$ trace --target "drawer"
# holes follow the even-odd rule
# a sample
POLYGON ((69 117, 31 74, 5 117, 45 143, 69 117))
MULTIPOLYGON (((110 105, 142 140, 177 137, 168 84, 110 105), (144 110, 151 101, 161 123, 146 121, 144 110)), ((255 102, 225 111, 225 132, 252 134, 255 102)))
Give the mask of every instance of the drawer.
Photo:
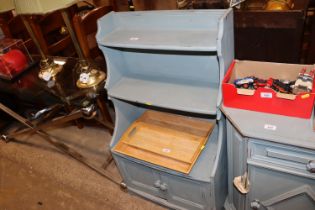
POLYGON ((287 170, 313 177, 315 178, 315 174, 310 172, 307 167, 310 161, 315 161, 315 152, 311 150, 297 147, 279 144, 254 139, 250 139, 249 144, 249 156, 248 160, 249 164, 262 163, 267 167, 271 167, 273 166, 283 170, 287 170))

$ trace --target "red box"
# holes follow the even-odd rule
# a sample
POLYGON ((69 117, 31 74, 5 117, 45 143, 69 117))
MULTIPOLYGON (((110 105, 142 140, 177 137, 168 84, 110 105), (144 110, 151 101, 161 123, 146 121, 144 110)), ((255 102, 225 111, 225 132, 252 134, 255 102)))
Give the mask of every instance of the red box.
POLYGON ((312 93, 306 94, 300 94, 296 95, 279 93, 269 88, 258 88, 257 90, 239 89, 235 87, 233 83, 235 79, 253 76, 263 79, 267 79, 271 78, 287 80, 296 80, 297 77, 301 69, 305 68, 309 71, 315 68, 315 66, 313 65, 287 64, 264 62, 234 60, 228 70, 224 78, 222 86, 223 96, 223 103, 226 107, 230 107, 255 111, 276 114, 302 118, 309 118, 311 117, 315 96, 315 86, 313 81, 312 93))
POLYGON ((21 74, 25 71, 32 65, 34 64, 34 62, 27 49, 25 46, 23 41, 19 39, 3 38, 4 39, 0 39, 0 78, 2 79, 11 80, 21 74))

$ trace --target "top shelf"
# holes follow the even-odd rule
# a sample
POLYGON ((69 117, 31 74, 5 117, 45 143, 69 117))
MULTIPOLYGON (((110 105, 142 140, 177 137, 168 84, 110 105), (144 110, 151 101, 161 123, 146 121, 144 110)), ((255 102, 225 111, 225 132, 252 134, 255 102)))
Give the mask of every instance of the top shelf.
POLYGON ((106 36, 101 42, 101 44, 110 47, 124 48, 145 49, 163 50, 194 51, 217 51, 217 41, 216 39, 217 35, 217 31, 197 30, 148 30, 140 29, 136 30, 122 29, 117 29, 106 36))
POLYGON ((99 45, 107 47, 120 48, 161 50, 186 51, 217 52, 218 48, 218 43, 221 38, 220 35, 222 24, 220 24, 226 16, 229 10, 180 10, 176 11, 160 11, 124 12, 115 13, 114 11, 98 20, 98 28, 100 29, 97 34, 97 40, 99 45))

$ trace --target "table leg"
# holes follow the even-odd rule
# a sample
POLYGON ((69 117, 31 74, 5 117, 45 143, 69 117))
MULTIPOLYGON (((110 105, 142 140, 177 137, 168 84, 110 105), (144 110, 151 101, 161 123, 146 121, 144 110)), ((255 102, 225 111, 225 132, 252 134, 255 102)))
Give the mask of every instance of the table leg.
POLYGON ((101 97, 97 97, 96 102, 97 100, 97 104, 102 118, 102 120, 105 122, 101 124, 105 125, 110 131, 112 135, 113 130, 112 127, 113 126, 106 126, 106 124, 108 124, 113 125, 113 121, 111 117, 107 107, 104 101, 101 97))
POLYGON ((30 132, 36 132, 36 131, 41 129, 45 129, 52 126, 62 125, 62 124, 76 120, 77 120, 83 117, 83 115, 81 111, 79 110, 77 110, 65 116, 53 118, 52 120, 46 123, 41 124, 37 124, 36 127, 32 128, 27 128, 10 133, 6 135, 3 135, 2 138, 5 138, 6 141, 19 135, 24 134, 30 132))

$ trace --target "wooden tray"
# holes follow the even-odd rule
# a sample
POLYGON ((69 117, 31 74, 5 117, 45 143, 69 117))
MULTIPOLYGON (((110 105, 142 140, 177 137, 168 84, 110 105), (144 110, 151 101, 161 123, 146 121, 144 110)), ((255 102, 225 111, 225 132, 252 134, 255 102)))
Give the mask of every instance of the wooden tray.
POLYGON ((173 114, 169 114, 155 111, 146 111, 142 116, 132 123, 130 127, 125 132, 118 143, 114 148, 114 151, 126 155, 142 160, 184 173, 189 173, 206 143, 208 138, 214 127, 215 123, 192 118, 173 114))

